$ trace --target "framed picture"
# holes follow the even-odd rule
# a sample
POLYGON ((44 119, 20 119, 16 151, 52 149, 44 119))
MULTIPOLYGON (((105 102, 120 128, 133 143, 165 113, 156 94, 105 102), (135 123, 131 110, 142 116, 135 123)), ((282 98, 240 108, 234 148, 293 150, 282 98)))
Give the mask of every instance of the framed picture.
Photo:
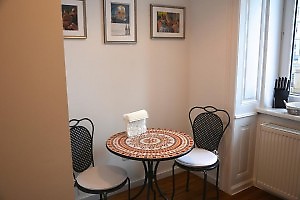
POLYGON ((136 6, 136 0, 104 0, 104 18, 103 16, 104 22, 104 43, 137 43, 137 39, 136 6))
POLYGON ((150 6, 151 32, 151 38, 177 38, 184 39, 185 37, 185 8, 183 7, 166 6, 162 5, 155 5, 151 4, 150 6))
POLYGON ((61 0, 62 15, 62 19, 63 29, 64 38, 87 38, 86 17, 86 4, 85 0, 61 0))

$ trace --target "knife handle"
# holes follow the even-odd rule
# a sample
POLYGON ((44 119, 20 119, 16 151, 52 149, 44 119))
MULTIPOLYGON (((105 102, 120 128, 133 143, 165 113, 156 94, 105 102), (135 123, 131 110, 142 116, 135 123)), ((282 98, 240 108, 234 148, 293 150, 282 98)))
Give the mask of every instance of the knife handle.
POLYGON ((287 77, 285 77, 283 83, 283 89, 286 90, 287 90, 287 77))
POLYGON ((287 89, 289 92, 290 88, 290 80, 288 80, 287 85, 287 89))
POLYGON ((277 89, 278 87, 278 78, 277 80, 276 78, 275 83, 274 89, 277 89))

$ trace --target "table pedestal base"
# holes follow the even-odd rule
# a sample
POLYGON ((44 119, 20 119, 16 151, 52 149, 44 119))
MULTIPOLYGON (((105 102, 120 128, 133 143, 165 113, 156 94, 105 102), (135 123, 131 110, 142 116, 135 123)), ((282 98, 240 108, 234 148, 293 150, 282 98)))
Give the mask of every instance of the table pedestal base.
POLYGON ((154 168, 154 161, 142 161, 143 163, 144 168, 145 172, 145 177, 143 185, 141 189, 131 200, 133 200, 135 199, 142 193, 146 186, 147 184, 147 200, 151 199, 150 198, 150 192, 152 192, 154 197, 154 200, 156 199, 156 191, 154 188, 154 184, 161 197, 163 197, 163 199, 168 200, 163 194, 158 185, 157 180, 156 173, 157 175, 157 170, 159 163, 157 160, 154 168))

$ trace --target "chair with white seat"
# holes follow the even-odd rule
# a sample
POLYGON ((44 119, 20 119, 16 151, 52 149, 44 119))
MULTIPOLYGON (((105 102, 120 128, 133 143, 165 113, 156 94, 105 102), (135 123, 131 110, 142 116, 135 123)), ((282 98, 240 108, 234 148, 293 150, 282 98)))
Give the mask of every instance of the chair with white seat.
POLYGON ((86 118, 80 119, 71 119, 69 123, 71 142, 72 160, 75 185, 78 189, 84 192, 92 194, 99 194, 101 199, 107 199, 107 194, 115 191, 123 187, 128 182, 128 199, 130 199, 130 179, 128 178, 127 173, 124 169, 117 166, 107 165, 100 165, 94 166, 93 151, 93 147, 94 125, 90 119, 86 118))
POLYGON ((219 199, 219 189, 218 184, 219 172, 219 168, 218 147, 222 137, 230 122, 230 116, 226 110, 216 108, 212 106, 206 106, 204 107, 196 106, 191 108, 189 112, 189 120, 192 128, 195 145, 193 149, 187 154, 179 158, 175 159, 172 170, 173 180, 173 186, 172 199, 174 198, 175 192, 175 178, 174 173, 175 165, 187 171, 186 191, 190 190, 189 189, 189 179, 190 171, 200 171, 204 173, 203 194, 202 199, 204 200, 206 196, 207 171, 217 169, 216 179, 216 183, 217 199, 219 199))

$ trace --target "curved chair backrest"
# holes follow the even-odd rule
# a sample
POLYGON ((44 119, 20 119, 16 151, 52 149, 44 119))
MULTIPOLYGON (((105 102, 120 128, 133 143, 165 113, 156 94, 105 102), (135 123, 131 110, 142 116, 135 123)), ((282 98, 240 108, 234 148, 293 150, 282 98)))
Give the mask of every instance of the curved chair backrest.
POLYGON ((71 141, 72 161, 73 165, 73 170, 78 173, 82 172, 89 168, 91 165, 94 166, 93 153, 93 144, 94 126, 93 122, 89 119, 87 118, 83 118, 81 119, 71 119, 69 122, 70 133, 71 141))
POLYGON ((206 107, 194 106, 189 112, 189 118, 190 122, 193 132, 193 136, 195 141, 195 145, 199 148, 202 148, 211 151, 217 151, 221 139, 230 122, 230 117, 227 111, 222 109, 218 109, 212 106, 204 106, 206 107))

